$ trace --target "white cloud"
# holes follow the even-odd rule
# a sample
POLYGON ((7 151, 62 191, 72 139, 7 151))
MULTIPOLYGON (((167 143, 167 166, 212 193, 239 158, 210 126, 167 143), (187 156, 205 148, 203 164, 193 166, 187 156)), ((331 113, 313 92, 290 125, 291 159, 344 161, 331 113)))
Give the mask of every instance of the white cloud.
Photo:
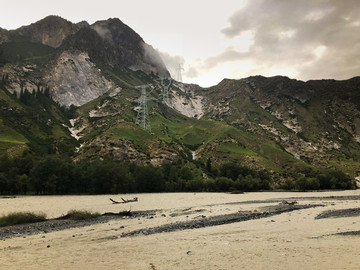
POLYGON ((295 35, 296 31, 297 30, 292 29, 290 30, 288 30, 279 32, 279 39, 282 40, 286 39, 290 39, 295 35))
POLYGON ((330 7, 330 8, 315 10, 310 11, 305 17, 304 19, 307 21, 318 21, 322 19, 329 14, 335 10, 335 8, 334 7, 330 7))
POLYGON ((319 58, 319 57, 323 57, 322 56, 326 50, 326 46, 323 46, 321 45, 317 47, 313 50, 313 52, 315 55, 315 56, 319 58))

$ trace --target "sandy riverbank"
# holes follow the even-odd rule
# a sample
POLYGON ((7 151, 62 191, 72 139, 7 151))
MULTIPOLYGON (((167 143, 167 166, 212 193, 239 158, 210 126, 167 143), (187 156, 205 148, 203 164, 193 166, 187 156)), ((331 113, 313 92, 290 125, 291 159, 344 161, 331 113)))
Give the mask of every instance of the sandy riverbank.
POLYGON ((237 269, 360 269, 360 236, 356 234, 341 235, 337 233, 355 232, 360 231, 360 216, 355 214, 336 217, 332 216, 315 220, 318 215, 327 211, 353 209, 360 208, 360 190, 355 191, 298 193, 277 193, 273 192, 240 194, 208 193, 142 194, 123 195, 18 197, 11 199, 0 199, 0 215, 18 210, 45 212, 50 218, 66 214, 69 209, 81 209, 101 212, 140 211, 154 210, 151 214, 113 219, 88 226, 32 235, 24 235, 0 241, 0 266, 5 269, 237 269), (244 214, 257 215, 278 207, 283 200, 296 201, 298 206, 323 204, 323 206, 301 209, 297 209, 287 212, 219 225, 206 226, 195 229, 178 229, 171 231, 159 231, 150 235, 144 235, 143 231, 172 224, 193 223, 202 223, 220 216, 244 214), (108 198, 114 199, 138 197, 139 202, 120 205, 112 204, 108 198), (142 232, 132 235, 130 232, 142 232))

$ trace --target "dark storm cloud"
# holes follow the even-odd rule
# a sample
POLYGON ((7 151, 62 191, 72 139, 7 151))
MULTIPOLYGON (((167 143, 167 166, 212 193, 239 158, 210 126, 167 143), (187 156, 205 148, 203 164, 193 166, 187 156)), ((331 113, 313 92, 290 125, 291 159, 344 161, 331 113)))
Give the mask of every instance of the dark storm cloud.
POLYGON ((360 6, 358 0, 319 0, 315 1, 295 0, 250 0, 247 6, 233 14, 229 20, 230 25, 221 31, 230 39, 239 36, 245 31, 252 31, 254 42, 246 53, 237 52, 235 48, 229 48, 224 52, 216 56, 207 59, 204 63, 205 68, 210 68, 224 62, 251 59, 255 65, 270 66, 277 66, 283 69, 289 67, 297 71, 300 79, 325 78, 334 78, 343 79, 353 76, 360 75, 360 6))

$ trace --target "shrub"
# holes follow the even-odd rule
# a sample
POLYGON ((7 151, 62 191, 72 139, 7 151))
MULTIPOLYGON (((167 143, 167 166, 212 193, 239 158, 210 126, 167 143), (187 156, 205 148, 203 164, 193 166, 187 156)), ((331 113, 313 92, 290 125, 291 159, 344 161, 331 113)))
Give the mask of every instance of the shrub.
POLYGON ((206 187, 204 179, 198 178, 186 182, 186 189, 189 191, 195 192, 199 192, 203 191, 206 187))
POLYGON ((83 210, 71 210, 67 213, 66 217, 72 220, 84 220, 89 219, 96 218, 100 216, 100 213, 96 212, 92 212, 83 210))
POLYGON ((216 186, 215 179, 211 178, 210 178, 205 181, 206 191, 211 192, 215 192, 217 191, 216 186))
POLYGON ((315 190, 320 188, 320 183, 318 178, 311 178, 305 177, 301 177, 297 179, 295 185, 297 189, 302 190, 315 190))
POLYGON ((280 186, 280 188, 287 190, 293 190, 295 188, 295 184, 293 180, 290 179, 286 179, 280 186))
POLYGON ((31 223, 45 221, 46 219, 46 214, 42 213, 34 214, 36 213, 28 212, 14 212, 16 213, 11 213, 7 215, 0 217, 0 227, 9 226, 20 224, 31 223))
POLYGON ((225 192, 230 191, 230 189, 234 187, 234 181, 232 179, 225 177, 217 177, 215 180, 216 191, 225 192))
POLYGON ((356 188, 356 185, 354 180, 344 173, 342 171, 330 170, 325 173, 318 176, 319 182, 322 189, 352 189, 356 188))

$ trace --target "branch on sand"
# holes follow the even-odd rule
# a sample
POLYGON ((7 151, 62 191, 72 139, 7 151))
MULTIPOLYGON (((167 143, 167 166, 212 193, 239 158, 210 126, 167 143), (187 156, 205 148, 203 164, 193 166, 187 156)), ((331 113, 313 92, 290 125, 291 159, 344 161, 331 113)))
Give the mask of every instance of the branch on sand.
POLYGON ((132 198, 134 199, 125 200, 124 198, 120 198, 123 200, 121 202, 117 201, 114 200, 110 198, 110 202, 111 200, 113 204, 121 204, 133 202, 137 202, 138 200, 138 198, 136 197, 132 198))
POLYGON ((294 205, 299 203, 297 201, 293 201, 289 202, 289 201, 284 200, 279 204, 288 205, 294 205))

